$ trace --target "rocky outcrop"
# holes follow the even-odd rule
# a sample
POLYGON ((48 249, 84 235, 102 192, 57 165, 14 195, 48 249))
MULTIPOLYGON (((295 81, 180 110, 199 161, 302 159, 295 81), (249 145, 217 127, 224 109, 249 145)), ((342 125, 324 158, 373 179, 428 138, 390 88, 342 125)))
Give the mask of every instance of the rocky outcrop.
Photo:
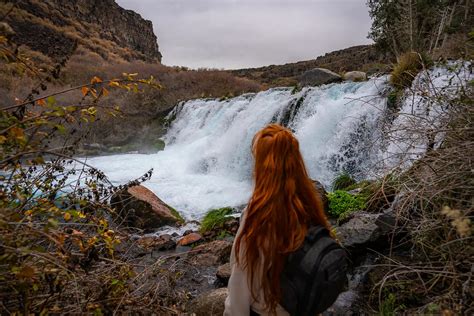
POLYGON ((227 288, 220 288, 202 294, 195 299, 190 303, 190 312, 195 314, 197 316, 219 316, 223 315, 225 306, 225 300, 228 294, 227 288))
POLYGON ((6 20, 16 33, 15 42, 19 44, 23 44, 54 59, 58 59, 69 56, 73 52, 76 43, 86 49, 97 53, 107 60, 113 54, 127 60, 161 61, 161 54, 158 47, 157 39, 153 31, 152 22, 144 19, 138 14, 130 10, 123 9, 113 0, 71 0, 67 1, 55 0, 45 0, 41 1, 29 0, 23 0, 19 1, 7 0, 7 4, 17 4, 6 20))
POLYGON ((176 224, 180 220, 172 214, 172 208, 161 200, 151 191, 140 184, 118 192, 111 198, 111 204, 116 211, 112 214, 116 222, 129 227, 133 227, 149 231, 160 227, 167 224, 176 224))
POLYGON ((316 86, 320 85, 343 81, 342 80, 341 76, 327 69, 321 68, 314 68, 303 73, 298 79, 298 83, 302 86, 316 86))
POLYGON ((363 81, 367 80, 367 75, 365 72, 359 71, 349 71, 351 72, 346 72, 343 77, 344 79, 345 80, 357 82, 363 81))
POLYGON ((388 240, 388 235, 392 233, 396 223, 395 215, 390 212, 373 214, 374 213, 360 212, 355 212, 350 220, 341 226, 336 228, 336 233, 343 246, 353 251, 366 251, 367 246, 376 244, 377 243, 382 243, 388 240))
POLYGON ((232 70, 231 72, 235 75, 257 81, 268 85, 272 87, 279 86, 288 86, 296 83, 296 78, 305 72, 316 67, 328 69, 332 71, 342 73, 362 69, 366 69, 369 74, 382 72, 386 72, 390 70, 389 64, 395 61, 379 52, 374 45, 361 45, 327 53, 312 60, 303 61, 281 65, 272 65, 263 67, 232 70))
POLYGON ((198 246, 194 248, 192 253, 189 253, 189 258, 192 263, 196 265, 210 266, 223 264, 228 262, 229 260, 232 247, 232 242, 225 240, 216 240, 209 243, 203 244, 198 246))

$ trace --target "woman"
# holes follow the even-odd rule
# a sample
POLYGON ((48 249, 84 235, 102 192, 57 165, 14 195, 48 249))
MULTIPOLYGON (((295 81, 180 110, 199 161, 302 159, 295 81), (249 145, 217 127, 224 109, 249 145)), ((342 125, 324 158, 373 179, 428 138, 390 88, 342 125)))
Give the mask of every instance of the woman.
POLYGON ((228 284, 229 294, 226 300, 224 316, 240 316, 252 314, 267 315, 289 315, 279 304, 281 296, 280 285, 280 275, 283 269, 286 256, 301 247, 308 229, 311 225, 320 225, 330 228, 324 213, 321 199, 308 176, 299 148, 298 142, 290 130, 276 124, 270 124, 255 135, 252 145, 252 152, 255 158, 254 175, 255 187, 248 205, 242 216, 242 221, 233 246, 231 257, 232 273, 228 284))

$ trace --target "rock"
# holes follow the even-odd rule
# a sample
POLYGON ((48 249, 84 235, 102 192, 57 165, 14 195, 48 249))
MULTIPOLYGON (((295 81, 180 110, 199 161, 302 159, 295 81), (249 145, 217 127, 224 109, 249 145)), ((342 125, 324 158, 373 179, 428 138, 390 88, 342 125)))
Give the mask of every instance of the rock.
POLYGON ((225 286, 227 286, 229 279, 231 275, 231 268, 230 263, 226 263, 226 264, 219 266, 216 273, 217 279, 225 286))
POLYGON ((376 214, 363 212, 356 212, 349 221, 336 229, 337 235, 344 247, 354 250, 365 250, 366 247, 375 243, 387 241, 388 234, 392 233, 396 220, 394 213, 380 213, 376 214))
POLYGON ((228 296, 228 292, 227 288, 220 288, 202 294, 194 299, 190 304, 190 312, 195 314, 197 316, 219 316, 223 315, 225 307, 225 300, 228 296))
POLYGON ((239 219, 233 218, 228 220, 224 223, 224 229, 231 234, 234 235, 237 233, 240 223, 239 219))
POLYGON ((202 236, 200 234, 192 232, 186 235, 178 241, 178 245, 183 246, 187 246, 202 240, 202 236))
POLYGON ((91 143, 89 144, 85 144, 83 145, 85 149, 94 150, 103 150, 104 148, 101 144, 97 143, 91 143))
POLYGON ((367 80, 367 75, 365 72, 359 71, 349 71, 351 72, 346 72, 343 77, 344 77, 344 80, 352 81, 356 82, 365 81, 367 80))
POLYGON ((111 197, 111 205, 115 208, 116 212, 113 215, 119 224, 123 224, 129 227, 133 227, 146 230, 151 230, 166 225, 176 224, 179 220, 173 215, 170 207, 156 196, 152 191, 141 185, 137 185, 118 192, 111 197))
POLYGON ((337 74, 327 69, 321 68, 314 68, 303 73, 298 79, 300 86, 317 86, 319 85, 342 81, 342 77, 337 74))
POLYGON ((331 307, 322 313, 323 316, 345 316, 360 315, 359 311, 354 311, 355 307, 354 308, 354 303, 356 303, 359 298, 358 294, 354 291, 346 291, 341 293, 331 307))
POLYGON ((149 236, 140 238, 137 242, 142 248, 153 250, 157 250, 160 251, 173 249, 176 247, 176 243, 172 238, 172 236, 168 234, 163 234, 165 235, 155 236, 149 236))
POLYGON ((229 262, 232 246, 232 242, 225 240, 216 240, 211 242, 204 244, 198 246, 193 249, 193 252, 188 255, 192 263, 196 265, 201 265, 206 266, 223 264, 229 262))
POLYGON ((80 0, 69 1, 47 0, 38 1, 30 0, 10 1, 23 11, 25 16, 32 15, 34 19, 12 14, 7 17, 12 28, 18 34, 15 38, 16 44, 29 46, 30 49, 38 51, 55 59, 59 60, 72 54, 77 46, 74 34, 80 34, 81 38, 80 46, 82 50, 90 51, 90 44, 94 43, 94 51, 99 53, 104 57, 109 54, 113 53, 126 60, 161 61, 161 54, 158 47, 157 38, 153 31, 152 22, 144 19, 136 12, 122 8, 113 0, 80 0), (93 32, 85 32, 91 25, 95 26, 93 32), (63 31, 56 26, 67 28, 67 32, 63 31))
POLYGON ((316 180, 312 180, 314 186, 320 195, 322 200, 325 213, 328 214, 329 208, 329 200, 327 196, 327 192, 324 187, 320 182, 316 180))

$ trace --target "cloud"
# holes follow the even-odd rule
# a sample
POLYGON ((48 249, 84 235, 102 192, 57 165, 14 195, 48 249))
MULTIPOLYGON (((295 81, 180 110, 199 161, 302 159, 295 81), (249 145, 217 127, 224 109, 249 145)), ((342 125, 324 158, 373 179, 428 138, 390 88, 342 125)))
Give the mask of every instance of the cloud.
POLYGON ((370 26, 370 20, 364 0, 290 0, 286 1, 276 0, 175 0, 116 0, 122 7, 134 10, 153 23, 163 57, 163 63, 169 65, 181 65, 195 68, 202 67, 225 68, 227 69, 253 67, 312 59, 327 52, 370 42, 366 37, 370 26))

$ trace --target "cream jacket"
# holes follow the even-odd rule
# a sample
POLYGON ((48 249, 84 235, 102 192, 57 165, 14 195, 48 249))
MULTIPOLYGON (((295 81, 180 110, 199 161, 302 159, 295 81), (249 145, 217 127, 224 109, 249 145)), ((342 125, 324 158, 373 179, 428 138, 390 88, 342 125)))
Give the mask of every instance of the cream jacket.
MULTIPOLYGON (((229 294, 225 302, 225 307, 224 316, 248 316, 250 313, 250 309, 261 315, 270 315, 265 310, 265 306, 263 302, 263 291, 259 290, 260 286, 260 276, 249 284, 247 280, 247 271, 238 264, 235 259, 235 242, 240 234, 245 222, 245 212, 244 210, 239 229, 234 240, 230 259, 231 271, 231 276, 228 285, 229 294), (258 294, 258 300, 253 300, 251 295, 250 286, 254 288, 258 294)), ((284 310, 279 304, 276 310, 276 316, 289 316, 289 313, 284 310)), ((245 246, 243 243, 240 248, 240 257, 242 258, 245 251, 245 246)), ((261 272, 256 275, 261 275, 264 273, 261 272)))

